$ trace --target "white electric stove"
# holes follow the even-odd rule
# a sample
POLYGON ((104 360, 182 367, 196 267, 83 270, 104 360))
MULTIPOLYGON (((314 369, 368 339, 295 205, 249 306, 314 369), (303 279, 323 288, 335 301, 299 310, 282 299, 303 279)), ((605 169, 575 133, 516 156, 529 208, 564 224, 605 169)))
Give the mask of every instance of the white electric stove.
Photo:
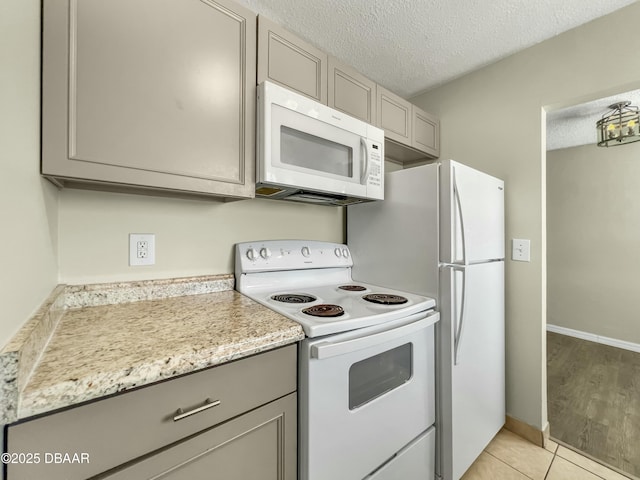
POLYGON ((301 324, 307 337, 300 344, 298 352, 299 370, 298 395, 299 445, 298 479, 303 480, 422 480, 435 477, 435 384, 434 325, 439 319, 434 299, 352 280, 351 273, 353 263, 348 247, 342 244, 301 240, 273 240, 236 244, 236 289, 244 295, 301 324))
POLYGON ((236 289, 258 302, 300 323, 307 337, 317 337, 377 325, 409 316, 435 307, 435 300, 430 298, 355 281, 351 279, 351 268, 353 264, 347 245, 324 242, 310 241, 283 240, 242 243, 236 245, 236 289))

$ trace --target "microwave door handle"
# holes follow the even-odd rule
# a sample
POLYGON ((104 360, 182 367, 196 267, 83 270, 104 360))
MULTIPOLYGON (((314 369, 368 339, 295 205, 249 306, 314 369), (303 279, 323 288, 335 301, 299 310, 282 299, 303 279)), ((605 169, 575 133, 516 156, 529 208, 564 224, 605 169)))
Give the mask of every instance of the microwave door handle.
POLYGON ((360 184, 366 185, 367 180, 369 175, 369 156, 368 147, 367 143, 365 139, 361 137, 360 142, 362 147, 363 157, 363 167, 361 175, 360 184))

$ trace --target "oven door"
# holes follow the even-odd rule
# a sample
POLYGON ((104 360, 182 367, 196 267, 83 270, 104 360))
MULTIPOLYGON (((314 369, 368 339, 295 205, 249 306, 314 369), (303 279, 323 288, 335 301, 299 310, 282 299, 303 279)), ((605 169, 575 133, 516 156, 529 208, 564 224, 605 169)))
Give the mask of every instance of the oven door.
MULTIPOLYGON (((300 480, 361 479, 375 471, 410 442, 428 429, 435 421, 434 323, 439 319, 439 313, 431 311, 417 314, 401 320, 331 336, 304 340, 301 345, 300 358, 300 480)), ((413 478, 427 478, 420 471, 413 478)))

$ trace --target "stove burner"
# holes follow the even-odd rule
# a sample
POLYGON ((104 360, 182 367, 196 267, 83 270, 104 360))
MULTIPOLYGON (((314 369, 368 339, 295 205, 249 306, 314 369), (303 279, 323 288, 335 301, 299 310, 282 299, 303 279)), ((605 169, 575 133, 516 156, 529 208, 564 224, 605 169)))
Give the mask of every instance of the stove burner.
POLYGON ((362 298, 367 301, 374 303, 386 305, 397 305, 407 303, 408 299, 404 297, 398 295, 388 294, 369 294, 362 297, 362 298))
POLYGON ((342 285, 337 288, 347 291, 365 291, 366 289, 366 287, 359 285, 342 285))
POLYGON ((317 298, 310 295, 292 294, 280 294, 271 296, 271 299, 279 302, 290 303, 309 303, 315 301, 317 298))
POLYGON ((336 317, 340 316, 344 314, 343 308, 337 305, 327 304, 321 304, 309 307, 302 310, 302 312, 308 315, 320 317, 336 317))

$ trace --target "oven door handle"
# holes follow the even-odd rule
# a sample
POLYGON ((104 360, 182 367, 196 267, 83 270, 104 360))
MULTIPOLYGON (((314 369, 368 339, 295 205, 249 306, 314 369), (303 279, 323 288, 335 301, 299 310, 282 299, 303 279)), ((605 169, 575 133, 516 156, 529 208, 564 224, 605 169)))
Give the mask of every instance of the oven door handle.
POLYGON ((380 345, 415 333, 432 325, 439 319, 438 312, 434 312, 423 319, 395 328, 372 334, 337 342, 327 341, 321 342, 315 345, 311 346, 311 358, 321 359, 320 360, 358 351, 374 346, 380 345))

